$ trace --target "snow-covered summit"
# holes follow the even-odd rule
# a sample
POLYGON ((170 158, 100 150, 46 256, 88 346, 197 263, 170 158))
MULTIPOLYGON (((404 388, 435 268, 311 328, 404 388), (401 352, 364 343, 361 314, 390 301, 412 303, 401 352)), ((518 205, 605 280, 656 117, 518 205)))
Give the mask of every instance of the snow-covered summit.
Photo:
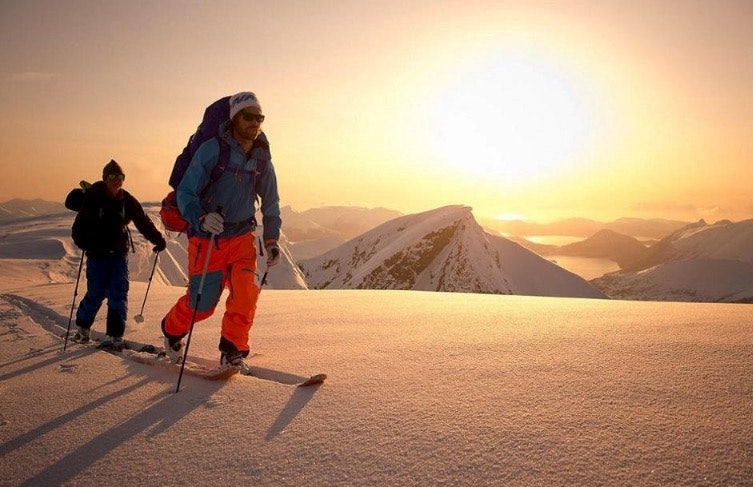
POLYGON ((316 289, 393 289, 501 294, 525 294, 545 296, 564 296, 597 298, 605 296, 580 277, 562 269, 507 239, 490 235, 483 230, 473 217, 470 207, 458 205, 444 207, 391 220, 318 257, 300 262, 310 287, 316 289))
POLYGON ((753 262, 753 219, 735 223, 725 220, 712 224, 708 224, 703 220, 686 226, 672 233, 651 247, 639 258, 634 260, 625 270, 638 271, 671 261, 703 258, 736 260, 743 262, 753 262))
POLYGON ((734 260, 701 258, 697 259, 672 261, 638 272, 608 274, 592 281, 612 298, 639 300, 709 302, 753 303, 753 263, 747 263, 734 260))
POLYGON ((635 260, 625 267, 626 271, 608 274, 592 282, 609 296, 625 299, 700 301, 711 302, 753 302, 753 220, 738 222, 723 221, 710 225, 702 220, 676 231, 646 250, 642 257, 635 260))

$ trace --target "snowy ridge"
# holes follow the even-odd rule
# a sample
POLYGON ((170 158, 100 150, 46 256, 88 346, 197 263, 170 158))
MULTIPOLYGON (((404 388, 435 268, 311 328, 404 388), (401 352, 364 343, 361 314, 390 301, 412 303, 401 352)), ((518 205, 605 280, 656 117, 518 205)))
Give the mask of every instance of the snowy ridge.
POLYGON ((598 287, 611 297, 622 299, 635 299, 669 301, 753 303, 753 263, 744 263, 739 261, 724 259, 703 259, 674 261, 634 273, 612 273, 595 280, 598 287))
POLYGON ((747 303, 753 301, 753 219, 735 223, 723 221, 709 226, 702 220, 676 231, 647 250, 642 258, 633 260, 625 271, 608 274, 591 282, 610 297, 624 299, 676 301, 731 302, 747 303))
POLYGON ((753 219, 735 223, 727 221, 723 221, 710 225, 706 224, 703 220, 677 230, 648 249, 643 256, 632 262, 626 269, 633 271, 641 270, 671 261, 704 258, 737 260, 743 262, 753 262, 753 219))
MULTIPOLYGON (((339 237, 330 236, 291 244, 284 234, 281 238, 282 260, 267 276, 267 289, 394 289, 544 296, 601 298, 607 296, 620 299, 746 302, 753 300, 753 279, 749 278, 748 269, 753 263, 753 219, 737 223, 723 221, 709 226, 703 221, 683 227, 643 252, 643 257, 618 259, 633 271, 613 273, 589 282, 510 240, 483 231, 467 206, 450 206, 394 219, 338 246, 339 237), (326 253, 317 253, 323 248, 330 248, 326 253)), ((0 270, 11 287, 75 281, 81 258, 80 252, 71 241, 69 230, 75 214, 68 213, 47 215, 0 224, 0 270)), ((166 237, 169 246, 159 256, 153 283, 182 287, 186 285, 187 240, 185 235, 163 231, 157 206, 144 205, 146 212, 166 237)), ((148 281, 154 262, 153 246, 131 227, 135 251, 129 255, 130 281, 148 281)), ((332 221, 337 221, 332 207, 322 214, 332 221)), ((259 278, 266 270, 262 256, 258 271, 259 278)), ((353 214, 365 213, 361 208, 353 214)), ((384 217, 379 211, 374 217, 384 217)))
POLYGON ((7 222, 48 215, 65 213, 68 211, 63 204, 39 199, 28 200, 20 199, 13 199, 0 204, 0 222, 7 222))
POLYGON ((300 262, 310 287, 316 289, 392 289, 482 293, 489 294, 522 294, 587 297, 604 297, 601 293, 580 278, 503 238, 489 235, 476 222, 468 206, 449 206, 417 214, 401 217, 390 221, 318 257, 300 262))
POLYGON ((676 252, 670 257, 677 260, 691 257, 706 257, 716 259, 732 259, 744 262, 753 262, 753 219, 735 223, 724 221, 710 225, 678 231, 671 236, 672 246, 676 252))

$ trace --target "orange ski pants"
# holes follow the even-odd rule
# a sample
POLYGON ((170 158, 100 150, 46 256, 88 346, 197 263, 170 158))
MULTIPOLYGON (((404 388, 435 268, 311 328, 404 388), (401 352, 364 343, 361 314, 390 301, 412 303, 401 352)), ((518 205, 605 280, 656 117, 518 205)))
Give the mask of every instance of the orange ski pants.
POLYGON ((233 344, 238 351, 249 351, 249 334, 253 322, 260 290, 256 277, 256 250, 254 232, 227 238, 215 239, 211 252, 203 287, 199 298, 199 288, 210 240, 206 238, 190 237, 188 250, 189 282, 186 294, 182 296, 165 316, 163 327, 166 333, 173 336, 185 336, 189 331, 195 307, 197 305, 195 323, 205 319, 213 314, 223 291, 227 287, 229 291, 224 315, 222 320, 221 337, 233 344))

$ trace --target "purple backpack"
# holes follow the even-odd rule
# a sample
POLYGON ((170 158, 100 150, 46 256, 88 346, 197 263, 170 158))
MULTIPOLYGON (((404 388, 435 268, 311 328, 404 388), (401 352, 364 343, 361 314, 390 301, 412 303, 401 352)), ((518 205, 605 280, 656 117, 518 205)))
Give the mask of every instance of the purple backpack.
MULTIPOLYGON (((229 95, 214 102, 206 108, 201 122, 196 131, 189 139, 187 144, 180 155, 176 159, 168 184, 176 190, 191 161, 194 154, 200 145, 219 134, 219 127, 225 122, 229 120, 229 95)), ((220 155, 217 166, 214 168, 210 177, 210 182, 216 181, 226 168, 229 160, 228 145, 221 141, 220 146, 220 155)))
MULTIPOLYGON (((203 143, 212 138, 217 138, 220 149, 218 160, 210 175, 209 184, 217 181, 227 168, 230 157, 230 147, 219 135, 220 126, 229 120, 230 107, 229 102, 230 96, 226 96, 210 104, 205 110, 202 120, 194 134, 190 136, 187 144, 180 155, 176 159, 169 180, 169 185, 174 189, 162 200, 161 216, 166 229, 181 232, 189 231, 189 225, 180 215, 174 190, 178 187, 196 151, 203 143)), ((269 151, 269 144, 265 134, 261 133, 254 143, 254 147, 260 146, 269 151)), ((261 160, 256 172, 262 172, 266 171, 267 160, 261 160)))

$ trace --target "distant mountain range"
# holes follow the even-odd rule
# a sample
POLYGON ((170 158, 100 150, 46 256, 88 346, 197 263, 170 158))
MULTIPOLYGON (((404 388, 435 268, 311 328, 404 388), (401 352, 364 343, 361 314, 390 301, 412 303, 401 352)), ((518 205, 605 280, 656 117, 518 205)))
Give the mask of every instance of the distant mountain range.
POLYGON ((617 233, 643 239, 660 239, 689 223, 677 220, 657 219, 621 218, 611 222, 603 222, 582 218, 571 218, 548 223, 540 223, 531 221, 486 219, 479 221, 483 226, 506 235, 522 237, 533 236, 558 236, 589 237, 602 230, 611 230, 617 233))
POLYGON ((647 246, 635 238, 606 229, 602 229, 584 240, 560 246, 552 245, 537 244, 520 237, 511 239, 543 256, 569 256, 606 259, 616 262, 622 268, 645 253, 647 246))
POLYGON ((344 240, 348 240, 392 219, 403 215, 399 212, 382 208, 368 208, 344 206, 332 206, 316 208, 298 212, 288 206, 281 209, 281 216, 285 224, 286 234, 289 240, 294 242, 329 236, 334 236, 344 240))
POLYGON ((562 246, 536 244, 520 237, 514 240, 543 256, 573 256, 614 260, 622 270, 589 281, 610 297, 622 299, 721 302, 753 302, 753 219, 735 223, 725 220, 710 225, 703 220, 674 230, 656 242, 646 245, 635 238, 606 229, 600 230, 585 240, 562 246))
POLYGON ((49 215, 65 213, 69 211, 65 207, 63 203, 51 202, 40 199, 29 200, 21 199, 14 199, 0 204, 0 223, 4 223, 27 218, 49 215))
MULTIPOLYGON (((540 246, 523 239, 502 237, 482 228, 467 206, 451 206, 409 216, 381 208, 328 207, 296 213, 290 206, 283 209, 282 263, 267 275, 270 289, 407 289, 437 291, 583 297, 612 297, 620 299, 753 302, 753 219, 736 223, 724 221, 710 225, 703 221, 673 229, 657 241, 648 245, 632 235, 622 234, 608 228, 599 228, 585 240, 562 246, 540 246), (553 255, 591 257, 616 261, 622 270, 588 282, 546 259, 553 255)), ((80 254, 70 240, 70 228, 74 215, 61 205, 40 200, 16 200, 0 205, 6 220, 0 222, 0 274, 11 273, 14 279, 35 276, 53 281, 60 276, 75 276, 80 254)), ((168 248, 161 255, 154 278, 160 283, 185 286, 186 236, 169 234, 168 248)), ((149 245, 134 231, 136 250, 129 258, 131 279, 147 281, 155 257, 149 245)), ((623 218, 620 224, 644 235, 678 223, 664 220, 641 221, 623 218)), ((148 214, 159 227, 158 205, 145 205, 148 214)))
MULTIPOLYGON (((384 208, 367 208, 347 206, 330 206, 310 209, 298 212, 287 206, 281 209, 282 216, 290 241, 295 243, 314 240, 324 237, 334 237, 344 241, 361 234, 385 222, 403 215, 399 212, 384 208)), ((642 239, 660 239, 690 223, 681 220, 623 218, 610 222, 603 222, 582 218, 571 218, 548 223, 540 223, 531 221, 486 219, 477 220, 484 228, 510 236, 520 237, 553 235, 560 236, 589 237, 601 230, 605 229, 642 239)), ((58 214, 67 212, 63 204, 39 199, 32 200, 14 199, 0 204, 0 223, 37 216, 58 214)), ((155 203, 144 203, 145 207, 159 205, 155 203)))
MULTIPOLYGON (((394 289, 479 293, 525 294, 530 295, 605 298, 603 294, 579 276, 567 271, 513 242, 487 233, 478 225, 468 207, 447 207, 420 214, 393 218, 313 259, 299 261, 287 236, 281 238, 282 262, 268 273, 268 287, 279 289, 335 288, 394 289), (323 265, 326 261, 337 261, 337 264, 323 265)), ((75 215, 69 211, 58 215, 18 220, 0 225, 0 273, 52 282, 63 276, 74 279, 81 255, 70 240, 70 226, 75 215)), ((392 216, 389 211, 342 207, 295 215, 305 228, 321 228, 331 230, 344 238, 365 224, 392 216)), ((155 282, 181 286, 186 284, 185 264, 187 257, 185 235, 166 234, 169 240, 167 250, 161 253, 154 277, 155 282)), ((133 230, 135 250, 128 258, 131 280, 147 281, 155 258, 150 245, 133 230)), ((157 206, 145 206, 146 210, 157 226, 161 227, 157 206)), ((296 233, 295 219, 289 208, 286 230, 296 233)), ((324 230, 322 239, 331 238, 331 232, 324 230)), ((262 258, 259 275, 265 271, 262 258)))
POLYGON ((357 207, 331 206, 307 210, 300 212, 293 210, 289 205, 280 210, 287 242, 298 260, 317 256, 381 224, 403 215, 398 212, 382 208, 373 209, 357 207))

